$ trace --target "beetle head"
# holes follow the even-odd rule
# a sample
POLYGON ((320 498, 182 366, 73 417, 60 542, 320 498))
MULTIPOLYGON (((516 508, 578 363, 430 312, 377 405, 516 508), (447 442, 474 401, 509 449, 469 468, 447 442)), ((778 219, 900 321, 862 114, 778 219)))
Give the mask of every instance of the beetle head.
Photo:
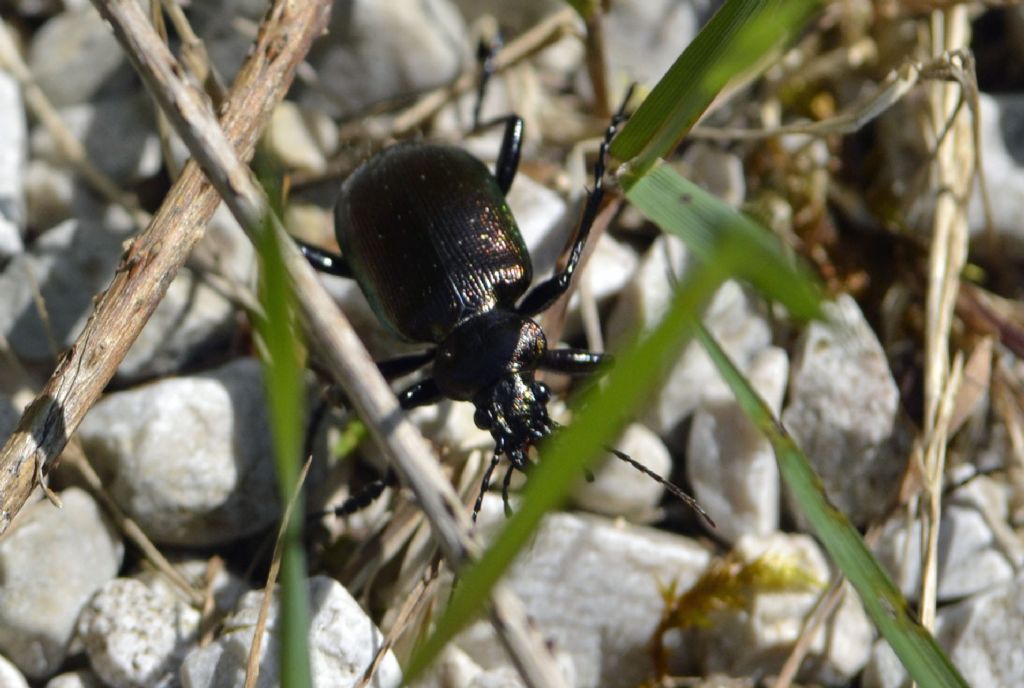
POLYGON ((506 454, 513 463, 521 466, 526 460, 525 452, 527 447, 550 433, 552 425, 546 409, 549 393, 546 386, 534 380, 534 372, 546 352, 546 338, 540 326, 531 319, 509 311, 493 310, 474 316, 458 326, 439 346, 433 368, 433 377, 442 393, 449 398, 472 401, 477 409, 474 419, 477 426, 490 431, 495 440, 497 452, 506 454))

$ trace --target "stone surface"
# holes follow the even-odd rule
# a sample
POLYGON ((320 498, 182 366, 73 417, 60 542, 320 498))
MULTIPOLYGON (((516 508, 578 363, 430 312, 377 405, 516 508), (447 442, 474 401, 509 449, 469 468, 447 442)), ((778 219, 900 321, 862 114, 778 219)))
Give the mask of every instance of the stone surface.
POLYGON ((123 555, 122 541, 105 520, 91 497, 76 487, 61 492, 63 508, 57 509, 47 501, 38 501, 25 507, 19 516, 15 526, 0 542, 0 570, 3 574, 0 584, 0 651, 10 659, 30 678, 43 678, 52 674, 64 660, 79 612, 95 590, 116 575, 123 555))
POLYGON ((811 323, 799 341, 792 367, 788 402, 782 417, 784 424, 816 470, 834 504, 856 524, 863 524, 886 512, 907 459, 896 424, 899 408, 899 393, 880 344, 853 299, 844 295, 827 308, 828 322, 811 323))
MULTIPOLYGON (((935 637, 970 686, 1024 686, 1024 653, 1021 648, 1020 639, 1024 633, 1024 577, 1018 574, 1012 581, 972 596, 957 604, 938 609, 935 637)), ((893 652, 884 641, 879 641, 873 648, 871 660, 864 672, 863 688, 900 688, 911 685, 905 671, 893 652)))
MULTIPOLYGON (((1020 257, 1024 251, 1024 231, 1019 220, 1024 212, 1024 148, 1021 144, 1021 134, 1024 130, 1024 95, 1018 93, 995 95, 979 93, 981 150, 996 234, 1006 240, 1001 245, 1020 257)), ((969 225, 972 236, 981 240, 979 246, 984 249, 985 217, 979 186, 975 185, 969 208, 969 225)))
MULTIPOLYGON (((769 442, 747 417, 735 400, 714 400, 703 403, 695 415, 690 430, 686 455, 687 476, 695 497, 716 522, 715 535, 733 543, 743 534, 767 535, 778 529, 780 506, 780 480, 774 453, 769 442)), ((784 350, 772 347, 755 356, 748 372, 748 378, 755 389, 777 415, 780 409, 788 377, 788 360, 784 350)))
MULTIPOLYGON (((640 331, 654 328, 667 309, 675 280, 683 280, 690 263, 688 252, 679 240, 667 235, 660 235, 642 259, 638 270, 617 301, 608 325, 611 350, 640 331)), ((643 422, 665 439, 673 449, 685 449, 685 437, 678 433, 680 424, 704 401, 732 399, 732 395, 711 361, 697 343, 692 343, 665 374, 660 389, 655 392, 642 418, 643 422)), ((705 313, 705 324, 741 370, 747 369, 753 356, 770 345, 771 335, 767 322, 755 310, 752 302, 736 282, 726 282, 715 294, 705 313)))
POLYGON ((326 38, 314 44, 308 59, 318 75, 316 86, 303 89, 299 97, 300 103, 338 118, 354 114, 378 102, 407 96, 450 82, 459 71, 469 47, 463 44, 467 31, 461 17, 448 0, 397 0, 390 2, 354 2, 345 6, 345 11, 333 11, 326 38))
POLYGON ((174 674, 189 645, 196 639, 201 613, 163 591, 151 589, 142 582, 127 578, 119 578, 108 582, 89 601, 78 620, 78 636, 84 644, 92 668, 103 681, 114 688, 134 688, 170 686, 175 684, 174 674))
POLYGON ((275 109, 263 140, 270 153, 289 169, 312 173, 322 172, 326 166, 325 154, 333 150, 336 145, 337 133, 331 120, 319 117, 315 111, 305 111, 291 101, 283 101, 275 109))
MULTIPOLYGON (((309 579, 310 609, 310 644, 312 677, 315 688, 348 688, 358 681, 383 639, 381 633, 344 588, 335 580, 322 576, 309 579)), ((224 624, 226 631, 211 644, 194 650, 186 657, 179 677, 184 688, 241 688, 244 682, 246 663, 262 598, 262 590, 244 595, 236 611, 224 624)), ((275 590, 275 599, 271 605, 261 649, 260 672, 256 687, 267 688, 278 685, 279 668, 277 628, 279 608, 275 590)), ((372 688, 397 687, 401 682, 401 671, 393 654, 388 652, 368 686, 372 688)))
POLYGON ((29 684, 23 674, 19 671, 17 667, 4 657, 0 655, 0 685, 4 688, 29 688, 29 684))
POLYGON ((694 3, 671 0, 624 0, 612 4, 604 19, 608 68, 612 82, 624 85, 634 81, 651 88, 674 62, 696 34, 699 23, 694 3))
POLYGON ((25 175, 25 191, 27 222, 36 231, 45 231, 70 218, 75 194, 82 192, 78 188, 71 172, 65 168, 37 159, 31 159, 28 163, 25 175))
POLYGON ((108 285, 122 251, 122 243, 133 226, 121 210, 93 207, 94 212, 64 222, 48 231, 36 241, 30 250, 18 255, 8 263, 0 277, 0 292, 5 296, 0 302, 0 330, 8 339, 15 353, 25 362, 51 364, 55 353, 48 337, 51 332, 59 349, 70 347, 92 310, 93 296, 108 285), (40 318, 35 298, 36 287, 46 306, 48 328, 40 318))
MULTIPOLYGON (((734 550, 743 562, 752 562, 762 556, 777 558, 782 565, 795 566, 822 584, 813 590, 783 592, 759 592, 754 595, 746 612, 726 611, 716 615, 711 626, 697 631, 701 674, 723 673, 735 676, 770 674, 779 670, 800 634, 805 619, 824 590, 831 575, 823 554, 817 544, 808 536, 777 533, 769 536, 743 536, 734 550)), ((843 599, 833 616, 815 635, 800 675, 801 682, 843 685, 860 671, 868 660, 874 631, 853 590, 847 586, 843 599)))
MULTIPOLYGON (((155 175, 163 164, 159 140, 154 127, 155 115, 150 97, 143 93, 66 106, 60 109, 58 114, 72 136, 84 146, 87 158, 100 170, 120 184, 131 184, 155 175)), ((32 156, 58 166, 67 164, 57 142, 45 127, 38 126, 33 129, 31 140, 32 156)))
MULTIPOLYGON (((944 496, 938 546, 938 601, 948 602, 990 589, 1007 582, 1013 577, 1014 567, 995 539, 986 517, 978 507, 982 504, 998 519, 1005 521, 1009 518, 1007 490, 986 476, 978 476, 952 494, 944 496)), ((908 599, 916 600, 920 592, 921 533, 920 521, 915 520, 909 529, 906 515, 900 511, 885 522, 877 545, 874 549, 877 558, 885 567, 908 599)))
POLYGON ((279 516, 279 505, 261 371, 256 359, 240 359, 206 374, 165 380, 137 389, 108 395, 91 410, 78 430, 87 451, 113 497, 155 541, 168 544, 205 545, 229 542, 267 527, 279 516))
POLYGON ((46 683, 45 688, 105 688, 99 679, 91 670, 83 669, 75 671, 59 674, 46 683))
MULTIPOLYGON (((634 522, 651 522, 659 517, 657 506, 665 490, 661 484, 609 453, 599 464, 592 466, 594 482, 580 481, 572 491, 572 500, 585 509, 602 514, 625 517, 634 522)), ((641 424, 631 424, 612 446, 628 455, 659 475, 668 479, 672 472, 672 458, 667 448, 658 436, 641 424)))
POLYGON ((124 55, 109 27, 92 6, 81 6, 59 14, 48 20, 34 36, 28 55, 28 64, 37 83, 56 107, 84 102, 95 96, 125 62, 124 55))
MULTIPOLYGON (((664 607, 658 585, 676 580, 684 588, 692 584, 709 562, 709 552, 692 540, 637 526, 614 523, 602 518, 561 513, 549 515, 504 579, 519 597, 544 637, 571 656, 578 688, 634 686, 651 676, 652 666, 647 645, 664 607)), ((454 642, 487 671, 508 664, 508 659, 489 626, 482 623, 464 632, 454 642)), ((478 526, 486 536, 505 523, 500 495, 487 495, 478 526)))
POLYGON ((0 263, 21 251, 23 247, 22 236, 25 228, 26 216, 24 184, 27 154, 27 128, 21 92, 16 80, 6 72, 0 70, 0 263))

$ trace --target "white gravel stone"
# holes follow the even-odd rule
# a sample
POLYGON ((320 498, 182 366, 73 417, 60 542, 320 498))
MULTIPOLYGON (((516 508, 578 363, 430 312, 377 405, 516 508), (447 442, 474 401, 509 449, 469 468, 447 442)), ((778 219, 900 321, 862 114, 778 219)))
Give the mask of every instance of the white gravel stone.
POLYGON ((93 97, 125 61, 124 55, 110 28, 93 7, 84 6, 61 13, 48 20, 34 36, 28 56, 29 67, 37 83, 56 107, 84 102, 93 97))
MULTIPOLYGON (((418 680, 413 684, 415 688, 524 688, 525 684, 517 670, 509 666, 501 666, 491 670, 484 670, 463 651, 453 645, 449 645, 425 678, 418 680)), ((572 664, 572 658, 565 652, 555 650, 555 660, 568 686, 575 685, 575 670, 572 664)), ((490 622, 477 622, 485 626, 490 622)))
POLYGON ((111 580, 97 592, 83 610, 78 622, 78 633, 94 670, 103 681, 114 688, 154 688, 175 685, 175 672, 189 645, 197 637, 201 613, 160 590, 154 590, 137 580, 125 578, 111 580))
MULTIPOLYGON (((938 600, 944 603, 990 589, 1007 582, 1013 577, 1014 567, 995 539, 992 530, 978 505, 983 504, 995 517, 1005 521, 1009 519, 1008 488, 984 476, 979 476, 943 499, 943 507, 938 546, 938 600)), ((906 515, 898 512, 885 523, 874 553, 909 599, 916 600, 920 592, 921 532, 920 521, 914 520, 909 530, 906 515)))
MULTIPOLYGON (((355 685, 383 640, 383 636, 350 595, 336 580, 322 576, 309 579, 310 611, 311 609, 309 648, 314 688, 345 688, 355 685)), ((262 591, 256 591, 244 595, 237 610, 224 624, 226 631, 210 645, 193 650, 185 659, 181 669, 180 678, 184 688, 240 688, 244 683, 246 664, 262 599, 262 591)), ((279 685, 278 628, 279 605, 276 590, 261 647, 260 672, 256 687, 263 688, 279 685)), ((369 685, 373 688, 397 687, 401 682, 401 670, 393 654, 389 650, 369 685)))
POLYGON ((745 172, 742 160, 735 154, 724 150, 719 146, 704 142, 698 141, 687 148, 681 159, 681 165, 685 177, 722 200, 738 208, 746 198, 745 172))
MULTIPOLYGON (((734 400, 705 402, 694 416, 690 431, 686 456, 687 475, 697 500, 716 522, 716 535, 733 544, 743 534, 766 535, 778 529, 780 506, 780 480, 774 453, 770 444, 734 400)), ((784 350, 772 347, 758 354, 751 363, 748 378, 756 390, 777 415, 780 409, 788 377, 788 359, 784 350)))
POLYGON ((816 470, 834 504, 856 524, 863 524, 886 512, 906 462, 906 454, 900 444, 896 422, 899 409, 899 393, 880 344, 854 300, 844 294, 827 308, 828 322, 812 322, 800 340, 792 367, 789 400, 782 417, 784 424, 816 470))
POLYGON ((0 261, 18 253, 23 249, 22 236, 25 227, 26 215, 24 186, 27 152, 27 128, 21 92, 16 80, 5 71, 0 71, 0 261))
POLYGON ((64 508, 58 509, 46 501, 38 501, 25 507, 12 530, 0 542, 0 571, 4 572, 0 586, 0 650, 29 677, 42 678, 51 675, 64 660, 79 612, 93 592, 117 574, 123 554, 123 544, 90 496, 76 487, 60 493, 64 508))
MULTIPOLYGON (((1005 246, 1019 256, 1024 252, 1024 231, 1019 220, 1024 212, 1024 150, 1021 146, 1020 133, 1024 124, 1024 94, 992 95, 979 92, 979 122, 981 149, 979 153, 984 161, 986 183, 988 187, 994 225, 997 235, 1009 239, 1005 246)), ((973 237, 983 237, 986 230, 984 207, 979 188, 974 188, 968 212, 969 227, 973 237)), ((986 242, 980 244, 983 249, 986 242)))
MULTIPOLYGON (((682 588, 692 585, 709 562, 709 552, 692 540, 601 518, 561 513, 549 515, 504 579, 521 600, 544 637, 571 656, 576 673, 576 688, 633 686, 650 677, 653 670, 647 645, 664 609, 659 586, 676 580, 682 588)), ((459 636, 454 642, 487 671, 508 664, 508 658, 489 626, 481 623, 459 636)), ((478 525, 487 534, 505 523, 500 495, 488 495, 478 525)))
MULTIPOLYGON (((155 115, 150 97, 146 94, 135 94, 62 107, 58 114, 74 138, 83 144, 88 159, 100 170, 117 182, 128 184, 156 175, 162 164, 162 154, 154 123, 155 115)), ((57 166, 67 164, 60 147, 47 128, 37 125, 31 135, 31 151, 33 156, 57 166)))
MULTIPOLYGON (((660 518, 658 504, 665 490, 661 484, 615 456, 609 455, 593 468, 594 482, 580 481, 572 491, 572 500, 581 507, 597 513, 615 516, 623 516, 634 522, 650 522, 660 518)), ((672 458, 667 448, 658 436, 643 425, 631 423, 613 446, 667 479, 672 475, 672 458)))
POLYGON ((0 655, 0 687, 5 688, 29 688, 28 682, 23 674, 19 671, 17 667, 4 657, 0 655))
MULTIPOLYGON (((1020 639, 1024 633, 1024 577, 1019 573, 1011 582, 979 593, 951 606, 940 608, 937 613, 935 637, 966 680, 968 685, 980 687, 1024 686, 1024 659, 1020 639)), ((862 685, 866 688, 900 688, 909 685, 909 679, 899 660, 884 641, 879 641, 873 648, 871 660, 864 673, 862 685)))
MULTIPOLYGON (((672 275, 682 280, 691 262, 685 247, 676 237, 662 235, 657 238, 641 261, 638 271, 619 297, 608 324, 610 348, 643 330, 652 329, 666 312, 673 289, 672 275)), ((677 433, 678 427, 703 401, 732 399, 732 394, 699 344, 691 343, 664 378, 661 387, 653 395, 643 419, 644 423, 660 435, 675 449, 685 449, 685 439, 677 433)), ((771 345, 771 333, 765 319, 754 310, 752 303, 736 282, 726 282, 716 293, 705 314, 705 324, 741 370, 746 371, 754 355, 771 345)))
POLYGON ((325 153, 329 151, 330 141, 324 141, 318 135, 324 128, 316 126, 316 113, 303 110, 293 102, 283 101, 275 109, 264 138, 264 143, 272 155, 289 169, 313 173, 322 172, 326 166, 325 153))
POLYGON ((111 495, 155 541, 168 544, 205 545, 229 542, 269 526, 279 516, 279 504, 260 364, 254 359, 240 359, 207 374, 165 380, 133 390, 111 394, 99 402, 87 416, 78 431, 95 466, 108 483, 111 495))
POLYGON ((90 670, 85 669, 64 673, 56 676, 46 683, 45 688, 105 688, 99 678, 90 670))
POLYGON ((333 11, 326 37, 314 44, 308 58, 319 78, 316 88, 305 88, 300 95, 300 103, 335 117, 351 115, 381 101, 414 94, 449 82, 459 72, 468 49, 462 43, 468 32, 459 14, 448 0, 395 0, 385 3, 365 1, 348 4, 345 11, 333 11))
MULTIPOLYGON (((755 594, 748 612, 726 612, 717 616, 710 628, 699 630, 703 652, 700 668, 702 674, 719 673, 740 676, 778 672, 800 634, 805 620, 824 590, 831 575, 823 554, 817 544, 808 536, 777 533, 769 536, 745 536, 737 543, 736 551, 743 562, 752 562, 762 556, 777 557, 787 565, 796 566, 821 583, 821 589, 786 592, 766 592, 755 594)), ((800 679, 811 683, 844 684, 860 671, 868 659, 875 632, 853 591, 848 585, 841 603, 827 624, 815 634, 800 679)))
POLYGON ((27 251, 16 256, 9 262, 0 277, 0 330, 8 339, 16 354, 25 362, 52 364, 53 353, 46 330, 38 314, 34 296, 36 285, 47 307, 48 324, 58 347, 65 348, 71 345, 92 310, 94 295, 108 286, 122 251, 122 244, 131 226, 122 211, 112 210, 105 213, 69 220, 48 231, 27 251))
POLYGON ((608 67, 612 80, 620 84, 636 82, 652 87, 676 60, 682 50, 695 36, 699 24, 695 3, 672 0, 621 0, 612 4, 604 18, 608 67))

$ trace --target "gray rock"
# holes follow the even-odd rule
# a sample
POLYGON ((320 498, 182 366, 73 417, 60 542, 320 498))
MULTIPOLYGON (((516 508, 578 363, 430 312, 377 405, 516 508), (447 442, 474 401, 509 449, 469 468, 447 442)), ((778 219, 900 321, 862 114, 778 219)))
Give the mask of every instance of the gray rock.
POLYGON ((638 82, 649 87, 653 86, 674 62, 696 34, 699 23, 694 3, 675 0, 626 0, 613 3, 605 17, 605 30, 608 70, 612 79, 619 84, 638 82))
POLYGON ((22 237, 25 226, 26 215, 24 186, 27 151, 27 130, 24 107, 20 89, 15 79, 6 72, 0 70, 0 262, 20 252, 23 248, 22 237))
POLYGON ((0 656, 0 685, 4 688, 29 688, 27 680, 14 664, 2 656, 0 656))
MULTIPOLYGON (((634 522, 650 522, 659 518, 658 504, 665 490, 662 485, 615 456, 609 455, 599 464, 593 467, 594 482, 580 481, 572 491, 572 500, 580 506, 593 512, 614 516, 623 516, 634 522)), ((654 472, 668 479, 672 471, 672 458, 667 448, 657 435, 641 424, 630 424, 613 446, 641 463, 654 472)))
MULTIPOLYGON (((939 609, 937 613, 935 637, 970 686, 1024 686, 1024 667, 1019 639, 1024 633, 1024 578, 1019 573, 1011 582, 976 594, 957 604, 939 609)), ((909 679, 899 660, 884 641, 879 641, 873 648, 871 660, 863 673, 863 688, 896 688, 910 685, 909 679)))
POLYGON ((188 14, 194 30, 203 42, 211 61, 225 83, 230 84, 242 65, 255 35, 256 28, 270 5, 269 0, 221 0, 214 3, 194 3, 189 5, 188 14))
POLYGON ((7 336, 15 353, 24 361, 31 363, 51 363, 54 355, 47 330, 39 316, 34 291, 37 285, 47 310, 48 324, 59 350, 71 346, 92 310, 94 295, 108 286, 122 251, 122 243, 133 226, 121 210, 112 209, 105 213, 97 209, 97 213, 65 221, 44 234, 30 249, 10 261, 0 276, 0 292, 6 296, 0 303, 0 332, 7 336))
MULTIPOLYGON (((699 665, 702 674, 719 673, 740 676, 778 672, 800 634, 805 620, 824 590, 831 575, 823 554, 817 544, 809 536, 777 534, 766 536, 754 535, 742 537, 735 548, 741 561, 752 562, 763 556, 775 558, 784 566, 797 567, 822 585, 811 590, 755 593, 747 612, 724 612, 715 616, 713 625, 698 631, 701 654, 699 665)), ((846 683, 863 668, 869 657, 874 631, 853 590, 847 585, 842 601, 833 616, 815 635, 810 645, 808 658, 800 675, 800 681, 833 685, 846 683)))
POLYGON ((688 179, 734 207, 739 207, 746 198, 745 172, 742 161, 739 156, 707 142, 697 141, 686 149, 680 161, 683 175, 688 179))
MULTIPOLYGON (((982 504, 1000 519, 1009 520, 1008 494, 1005 487, 984 476, 978 476, 949 496, 944 497, 938 546, 938 601, 946 602, 955 600, 1005 584, 1014 576, 1014 566, 995 540, 992 530, 978 505, 982 504)), ((904 594, 915 601, 920 593, 921 525, 918 519, 909 524, 904 513, 898 513, 885 522, 875 550, 876 557, 888 570, 904 594)))
POLYGON ((337 145, 337 132, 332 120, 315 111, 304 110, 291 101, 283 101, 275 109, 263 141, 270 154, 289 169, 313 173, 322 172, 326 167, 326 154, 330 153, 337 145))
POLYGON ((46 683, 45 688, 105 688, 100 680, 91 670, 85 669, 59 674, 46 683))
MULTIPOLYGON (((131 184, 155 175, 162 166, 162 154, 155 126, 155 115, 150 97, 145 94, 133 94, 125 96, 65 106, 59 110, 60 117, 74 138, 83 144, 88 158, 98 169, 120 184, 131 184)), ((57 142, 46 127, 36 126, 32 133, 31 148, 33 156, 57 166, 67 164, 57 142)))
MULTIPOLYGON (((525 605, 526 609, 546 639, 570 655, 577 674, 574 684, 577 688, 635 686, 653 673, 647 644, 664 608, 658 585, 676 581, 684 588, 692 585, 709 562, 709 552, 692 540, 637 526, 614 523, 602 518, 559 513, 550 515, 504 579, 525 605)), ((454 642, 487 671, 508 664, 508 659, 489 626, 482 624, 466 630, 454 642)), ((488 495, 477 526, 487 535, 505 523, 500 496, 488 495)))
MULTIPOLYGON (((359 605, 337 581, 322 575, 309 579, 310 609, 311 613, 309 638, 313 684, 317 688, 345 688, 355 685, 383 640, 383 636, 359 605)), ((263 596, 260 590, 242 596, 238 609, 224 624, 226 631, 210 645, 195 649, 187 655, 181 669, 180 678, 184 688, 240 688, 244 682, 246 662, 263 596)), ((260 673, 256 685, 261 688, 279 685, 278 632, 279 603, 276 589, 261 646, 260 673)), ((401 670, 393 654, 389 650, 369 685, 373 688, 397 687, 401 682, 401 670)))
MULTIPOLYGON (((520 674, 510 666, 501 666, 491 670, 484 670, 478 665, 463 651, 453 645, 449 645, 426 677, 414 683, 415 688, 524 688, 525 684, 520 674)), ((570 655, 555 649, 555 660, 568 686, 575 685, 575 672, 570 655)), ((477 622, 485 626, 489 622, 477 622)))
POLYGON ((333 11, 327 36, 315 44, 308 58, 319 78, 316 87, 304 88, 299 97, 301 104, 337 117, 349 116, 381 101, 407 96, 450 82, 459 72, 469 48, 462 43, 468 32, 459 14, 447 0, 395 0, 391 2, 349 2, 333 11))
POLYGON ((96 468, 108 483, 111 495, 155 541, 168 544, 205 545, 229 542, 267 527, 277 519, 280 510, 260 365, 253 359, 239 359, 208 374, 164 380, 138 389, 108 395, 89 412, 78 432, 96 468))
POLYGON ((852 298, 844 295, 826 310, 831 321, 811 323, 799 342, 791 374, 789 401, 782 417, 784 424, 813 465, 834 504, 856 524, 863 524, 885 513, 904 467, 906 456, 901 446, 896 422, 899 409, 899 394, 881 346, 852 298))
POLYGON ((29 52, 28 63, 37 83, 54 105, 61 106, 84 102, 91 99, 125 63, 124 55, 110 28, 93 7, 86 6, 60 13, 49 20, 35 33, 29 52))
MULTIPOLYGON (((662 235, 657 238, 641 261, 638 271, 619 297, 608 324, 611 348, 635 335, 638 331, 651 329, 660 321, 667 309, 673 289, 673 277, 682 280, 690 265, 690 258, 681 241, 668 235, 662 235)), ((732 399, 731 393, 718 374, 714 365, 697 343, 692 343, 664 376, 660 389, 655 392, 643 417, 643 422, 665 439, 673 449, 685 450, 685 439, 677 433, 680 424, 705 401, 732 399)), ((765 319, 756 312, 751 301, 735 282, 727 282, 716 293, 705 314, 705 324, 742 371, 748 369, 753 356, 771 344, 771 334, 765 319)))
POLYGON ((63 509, 57 509, 47 501, 38 501, 25 507, 12 530, 0 542, 0 569, 4 574, 0 590, 0 650, 30 678, 43 678, 52 674, 64 660, 80 610, 95 590, 116 575, 124 552, 121 540, 101 514, 99 508, 89 495, 75 487, 62 492, 63 509))
POLYGON ((116 688, 143 688, 175 685, 175 671, 198 633, 201 613, 159 589, 152 589, 135 579, 119 578, 108 582, 96 593, 83 610, 78 622, 78 636, 83 643, 94 671, 106 684, 116 688))
MULTIPOLYGON (((993 214, 994 228, 998 236, 1006 240, 1000 245, 1009 249, 1018 256, 1024 252, 1024 232, 1019 221, 1024 209, 1024 148, 1021 144, 1021 135, 1024 130, 1024 94, 994 95, 979 93, 981 151, 993 214)), ((969 227, 973 237, 980 240, 979 247, 984 248, 985 219, 979 185, 975 185, 969 208, 969 227)))
MULTIPOLYGON (((774 453, 769 442, 747 417, 735 400, 705 402, 695 415, 690 430, 686 459, 687 476, 697 499, 716 522, 715 535, 734 543, 743 534, 766 535, 778 529, 780 505, 780 480, 774 453)), ((788 361, 785 350, 770 348, 755 356, 747 375, 755 388, 776 414, 780 408, 788 376, 788 361)))

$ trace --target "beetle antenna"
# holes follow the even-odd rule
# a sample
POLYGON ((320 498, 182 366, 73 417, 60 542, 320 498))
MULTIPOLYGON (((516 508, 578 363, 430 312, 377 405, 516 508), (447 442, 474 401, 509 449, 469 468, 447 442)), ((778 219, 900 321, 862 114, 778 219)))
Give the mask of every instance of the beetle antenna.
POLYGON ((507 469, 503 480, 502 491, 503 504, 506 518, 510 518, 512 514, 512 510, 509 501, 509 495, 510 485, 515 466, 511 463, 507 469))
POLYGON ((621 451, 610 447, 605 448, 618 458, 654 480, 663 486, 674 496, 695 511, 712 529, 717 527, 714 521, 693 497, 685 492, 676 485, 621 451))
POLYGON ((489 464, 484 473, 482 478, 480 490, 474 506, 471 518, 473 523, 476 523, 478 514, 482 506, 484 496, 489 486, 492 474, 500 459, 501 454, 496 450, 489 464))

